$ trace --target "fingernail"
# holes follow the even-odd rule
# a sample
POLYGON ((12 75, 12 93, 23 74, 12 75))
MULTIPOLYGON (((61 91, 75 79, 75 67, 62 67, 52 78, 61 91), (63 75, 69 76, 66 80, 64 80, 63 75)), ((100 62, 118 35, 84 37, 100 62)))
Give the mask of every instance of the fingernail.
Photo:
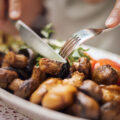
POLYGON ((19 17, 19 13, 17 11, 13 11, 10 13, 10 17, 13 18, 18 18, 19 17))
POLYGON ((117 20, 115 18, 111 17, 107 19, 105 23, 107 26, 114 24, 114 22, 117 20))

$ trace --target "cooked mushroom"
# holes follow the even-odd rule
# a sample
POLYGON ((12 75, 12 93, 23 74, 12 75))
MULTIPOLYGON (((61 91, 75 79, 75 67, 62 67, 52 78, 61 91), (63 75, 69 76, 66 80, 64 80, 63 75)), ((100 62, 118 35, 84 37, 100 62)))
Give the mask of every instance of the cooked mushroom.
POLYGON ((85 118, 90 119, 94 119, 98 120, 100 114, 100 110, 99 105, 94 99, 88 96, 81 92, 79 92, 76 94, 76 98, 74 104, 70 107, 69 107, 67 111, 68 113, 76 116, 85 118))
POLYGON ((58 78, 50 78, 48 79, 44 82, 41 84, 40 85, 33 93, 30 98, 30 101, 36 104, 40 104, 43 97, 48 91, 50 89, 54 86, 58 84, 61 84, 62 82, 62 80, 58 78))
POLYGON ((15 91, 19 88, 19 87, 24 81, 18 78, 16 79, 14 79, 8 87, 10 90, 15 91))
POLYGON ((93 71, 93 79, 96 83, 100 84, 104 84, 108 85, 112 84, 116 84, 118 79, 118 75, 116 71, 109 65, 104 65, 102 66, 101 66, 97 68, 93 71))
POLYGON ((36 55, 34 51, 32 49, 28 48, 23 48, 25 49, 20 49, 18 52, 18 54, 22 54, 28 58, 28 63, 25 69, 25 71, 29 73, 30 75, 32 70, 33 68, 33 67, 35 64, 36 55))
POLYGON ((0 68, 3 61, 5 54, 6 53, 0 52, 0 68))
POLYGON ((2 65, 2 67, 7 67, 11 66, 17 68, 25 68, 27 66, 28 62, 28 58, 26 56, 22 55, 16 54, 13 52, 9 52, 5 55, 2 65))
POLYGON ((83 73, 79 73, 77 70, 76 72, 72 73, 72 78, 65 79, 63 80, 63 84, 68 84, 72 85, 76 87, 80 87, 81 86, 85 76, 84 75, 83 73))
POLYGON ((115 102, 117 101, 110 101, 112 102, 108 102, 101 107, 101 120, 120 120, 120 101, 115 102))
POLYGON ((47 94, 46 93, 42 100, 42 106, 48 108, 56 110, 60 110, 65 108, 73 103, 74 99, 74 96, 77 91, 78 90, 74 87, 70 85, 65 85, 59 84, 55 86, 50 89, 47 94))
POLYGON ((7 87, 14 79, 18 77, 17 73, 13 71, 7 70, 3 68, 0 68, 0 87, 4 88, 8 88, 7 87))
POLYGON ((120 101, 120 86, 114 85, 111 85, 107 86, 101 86, 102 90, 103 96, 102 98, 103 102, 116 101, 120 101))
POLYGON ((33 70, 32 77, 30 79, 26 80, 23 82, 22 83, 16 91, 14 91, 15 95, 16 95, 23 98, 28 98, 32 93, 32 91, 33 93, 35 89, 39 86, 40 82, 42 82, 45 77, 45 74, 40 71, 39 67, 37 67, 35 66, 33 70))
POLYGON ((102 91, 100 86, 91 80, 85 80, 80 88, 81 91, 82 89, 82 92, 86 93, 88 95, 94 98, 95 100, 100 101, 102 100, 102 91))
POLYGON ((90 67, 91 69, 90 61, 85 57, 81 57, 78 62, 73 62, 72 69, 73 73, 75 71, 83 72, 84 73, 86 78, 90 77, 90 67))
POLYGON ((66 77, 64 76, 68 75, 70 66, 69 67, 69 63, 64 64, 59 62, 55 61, 45 58, 41 58, 39 62, 40 69, 41 71, 46 73, 52 75, 60 77, 66 77))

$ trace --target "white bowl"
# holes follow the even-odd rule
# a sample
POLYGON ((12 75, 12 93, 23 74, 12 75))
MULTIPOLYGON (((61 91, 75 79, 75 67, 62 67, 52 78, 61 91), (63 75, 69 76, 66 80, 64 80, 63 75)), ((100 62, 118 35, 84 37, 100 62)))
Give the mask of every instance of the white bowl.
MULTIPOLYGON (((72 116, 59 112, 44 108, 39 105, 34 105, 36 104, 31 103, 28 101, 18 97, 12 94, 1 88, 0 89, 0 100, 1 100, 17 111, 35 120, 85 120, 85 119, 72 116)), ((83 44, 83 48, 90 48, 90 51, 89 49, 88 54, 92 56, 93 58, 98 59, 103 58, 107 58, 115 61, 119 63, 120 63, 120 56, 106 51, 102 50, 89 46, 84 46, 83 44)))

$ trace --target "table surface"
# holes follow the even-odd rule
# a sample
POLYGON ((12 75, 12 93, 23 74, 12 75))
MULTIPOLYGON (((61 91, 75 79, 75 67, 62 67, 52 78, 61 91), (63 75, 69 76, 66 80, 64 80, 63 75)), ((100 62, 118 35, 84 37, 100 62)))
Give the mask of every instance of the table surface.
POLYGON ((24 115, 20 113, 19 113, 10 107, 5 103, 1 101, 0 102, 0 120, 33 120, 24 115))

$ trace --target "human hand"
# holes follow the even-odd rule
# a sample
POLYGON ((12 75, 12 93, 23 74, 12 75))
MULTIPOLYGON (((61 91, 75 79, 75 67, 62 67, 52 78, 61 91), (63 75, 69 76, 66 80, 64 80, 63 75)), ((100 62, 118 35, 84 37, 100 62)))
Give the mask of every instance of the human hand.
POLYGON ((10 19, 15 20, 20 19, 26 23, 28 25, 30 25, 36 18, 42 9, 42 0, 0 0, 0 31, 10 34, 16 34, 17 32, 16 30, 9 20, 10 19))
POLYGON ((105 23, 108 28, 112 28, 120 24, 120 0, 116 0, 115 6, 114 7, 110 15, 106 21, 106 23, 105 23))

